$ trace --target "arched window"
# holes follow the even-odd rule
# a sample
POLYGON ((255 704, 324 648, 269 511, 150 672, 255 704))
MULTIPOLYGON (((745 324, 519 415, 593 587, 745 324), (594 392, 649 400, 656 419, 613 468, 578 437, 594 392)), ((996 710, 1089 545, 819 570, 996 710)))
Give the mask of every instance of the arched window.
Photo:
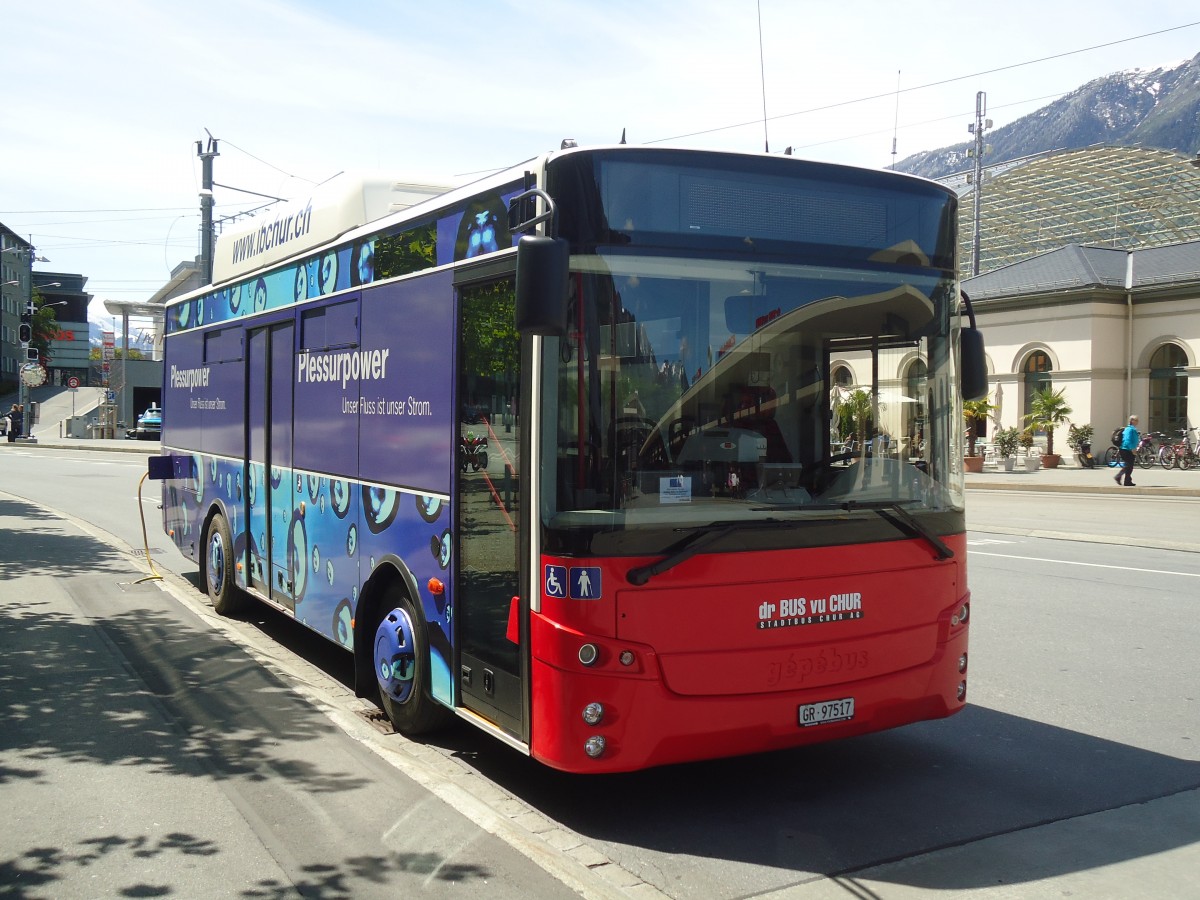
POLYGON ((1026 359, 1023 369, 1023 403, 1022 414, 1028 414, 1031 409, 1033 395, 1038 391, 1048 387, 1052 387, 1052 364, 1048 355, 1042 351, 1034 351, 1026 359))
POLYGON ((852 434, 853 430, 852 422, 848 416, 847 408, 843 403, 850 395, 853 384, 853 374, 846 365, 838 365, 831 371, 832 389, 830 395, 833 415, 831 423, 831 430, 833 439, 846 439, 852 434))
POLYGON ((1173 439, 1175 430, 1188 427, 1187 392, 1188 382, 1186 369, 1188 360, 1185 353, 1178 345, 1167 343, 1156 349, 1150 360, 1149 407, 1148 430, 1164 432, 1173 439))

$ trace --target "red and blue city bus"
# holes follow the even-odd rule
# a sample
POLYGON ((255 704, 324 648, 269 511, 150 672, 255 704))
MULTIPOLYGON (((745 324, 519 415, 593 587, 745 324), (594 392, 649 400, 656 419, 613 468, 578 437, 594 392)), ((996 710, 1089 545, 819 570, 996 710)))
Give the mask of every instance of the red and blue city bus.
MULTIPOLYGON (((172 476, 163 483, 164 526, 184 555, 196 561, 217 612, 235 614, 251 597, 291 616, 353 653, 356 693, 376 700, 400 732, 420 735, 458 715, 551 767, 594 774, 792 747, 954 714, 966 703, 969 596, 965 563, 961 398, 981 393, 982 346, 956 282, 956 195, 938 185, 906 176, 772 156, 622 147, 560 150, 463 188, 421 198, 399 211, 339 220, 302 205, 219 245, 214 284, 167 304, 162 442, 172 476)), ((339 208, 370 209, 361 197, 339 208)))

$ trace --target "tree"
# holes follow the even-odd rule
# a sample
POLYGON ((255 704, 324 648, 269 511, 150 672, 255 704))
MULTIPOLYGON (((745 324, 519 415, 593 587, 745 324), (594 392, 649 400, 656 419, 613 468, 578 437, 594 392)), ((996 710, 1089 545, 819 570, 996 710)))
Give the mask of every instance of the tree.
MULTIPOLYGON (((139 360, 145 358, 143 352, 134 348, 130 348, 128 352, 128 358, 132 360, 139 360)), ((102 359, 102 352, 100 348, 93 347, 89 352, 89 359, 93 361, 98 361, 102 359)), ((124 348, 114 348, 114 358, 119 359, 124 358, 126 354, 124 348)))
POLYGON ((463 305, 469 305, 469 310, 462 318, 462 344, 465 358, 463 370, 472 374, 500 378, 518 370, 520 350, 520 337, 516 330, 514 312, 513 286, 503 281, 472 290, 463 305))
POLYGON ((58 329, 55 307, 43 305, 43 299, 40 293, 35 288, 33 294, 34 313, 30 321, 32 334, 30 345, 38 350, 39 360, 44 365, 50 361, 49 352, 50 342, 57 333, 58 329))
POLYGON ((841 407, 842 414, 852 425, 857 441, 857 446, 861 453, 865 445, 867 426, 872 414, 872 395, 861 387, 851 392, 844 400, 841 407))
POLYGON ((1031 397, 1029 413, 1024 417, 1029 424, 1028 431, 1044 430, 1047 437, 1046 456, 1054 456, 1053 437, 1055 428, 1068 424, 1072 410, 1067 404, 1065 398, 1065 388, 1053 389, 1052 385, 1046 385, 1034 392, 1031 397))
POLYGON ((967 427, 968 450, 967 456, 975 456, 975 448, 978 435, 978 424, 990 418, 997 408, 991 403, 989 397, 984 398, 977 400, 964 401, 963 406, 964 419, 967 427))

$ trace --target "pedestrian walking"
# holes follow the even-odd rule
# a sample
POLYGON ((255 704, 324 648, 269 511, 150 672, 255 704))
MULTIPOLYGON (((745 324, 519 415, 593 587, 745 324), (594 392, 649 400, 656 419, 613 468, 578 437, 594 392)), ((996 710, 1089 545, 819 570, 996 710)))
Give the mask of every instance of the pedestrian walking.
POLYGON ((1132 482, 1131 477, 1135 462, 1134 454, 1140 442, 1140 433, 1137 427, 1139 420, 1137 415, 1129 415, 1128 424, 1123 430, 1119 452, 1122 465, 1114 479, 1118 485, 1131 486, 1137 486, 1132 482))
POLYGON ((23 413, 19 408, 17 404, 12 404, 10 411, 5 415, 8 420, 7 433, 7 442, 14 442, 20 435, 23 422, 23 413))

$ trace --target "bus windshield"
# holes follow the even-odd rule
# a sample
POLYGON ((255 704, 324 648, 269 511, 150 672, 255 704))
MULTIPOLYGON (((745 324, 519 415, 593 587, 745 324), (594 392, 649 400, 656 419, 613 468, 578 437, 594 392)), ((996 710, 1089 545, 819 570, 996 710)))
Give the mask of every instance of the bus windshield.
POLYGON ((657 255, 603 248, 572 260, 571 324, 565 337, 545 340, 542 521, 550 528, 628 529, 696 526, 713 522, 803 520, 840 515, 857 504, 901 505, 909 513, 961 509, 961 476, 949 477, 962 437, 953 417, 953 355, 949 349, 957 295, 952 277, 938 269, 892 264, 831 266, 748 260, 657 255))

